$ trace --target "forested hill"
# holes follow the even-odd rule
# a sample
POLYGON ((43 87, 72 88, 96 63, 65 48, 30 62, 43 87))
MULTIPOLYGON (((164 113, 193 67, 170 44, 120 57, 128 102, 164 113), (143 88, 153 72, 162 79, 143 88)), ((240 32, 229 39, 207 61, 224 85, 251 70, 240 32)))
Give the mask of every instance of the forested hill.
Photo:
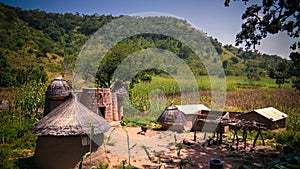
MULTIPOLYGON (((70 73, 77 55, 88 38, 102 26, 114 19, 119 17, 108 15, 87 15, 67 13, 63 14, 55 13, 48 13, 38 10, 25 10, 8 6, 0 3, 0 61, 1 65, 0 70, 0 87, 18 86, 29 80, 40 80, 44 82, 63 73, 70 73)), ((209 38, 220 56, 221 56, 226 75, 235 76, 246 76, 250 74, 257 76, 291 76, 292 70, 290 61, 281 58, 277 56, 273 56, 246 51, 229 45, 224 46, 214 38, 209 38)), ((113 48, 108 56, 114 61, 113 57, 123 57, 135 51, 149 47, 159 48, 169 50, 185 60, 185 61, 193 71, 195 75, 202 75, 207 74, 201 61, 194 62, 193 57, 193 52, 177 40, 166 36, 149 34, 142 35, 137 35, 129 39, 126 39, 113 48), (124 53, 115 54, 120 51, 124 53)))

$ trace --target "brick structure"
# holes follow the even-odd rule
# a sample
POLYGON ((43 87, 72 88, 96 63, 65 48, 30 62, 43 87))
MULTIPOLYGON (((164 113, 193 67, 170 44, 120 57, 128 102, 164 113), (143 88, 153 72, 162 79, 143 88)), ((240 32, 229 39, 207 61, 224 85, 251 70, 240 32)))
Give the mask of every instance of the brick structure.
POLYGON ((117 92, 111 92, 111 88, 86 88, 82 89, 82 92, 80 100, 84 105, 90 109, 95 113, 105 118, 105 120, 110 121, 118 121, 122 119, 123 113, 122 99, 119 97, 117 92))

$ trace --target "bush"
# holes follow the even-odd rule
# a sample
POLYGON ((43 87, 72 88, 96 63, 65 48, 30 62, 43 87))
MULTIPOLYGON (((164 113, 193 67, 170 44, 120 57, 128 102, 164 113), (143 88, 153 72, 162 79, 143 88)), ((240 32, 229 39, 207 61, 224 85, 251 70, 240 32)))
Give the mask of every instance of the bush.
POLYGON ((269 130, 267 131, 266 131, 264 135, 265 135, 264 138, 267 139, 273 139, 274 138, 276 133, 273 132, 269 130))
POLYGON ((288 130, 278 133, 275 133, 275 138, 277 143, 284 145, 288 145, 292 147, 297 151, 300 151, 300 146, 299 148, 300 142, 300 131, 288 130))
POLYGON ((16 167, 13 160, 12 160, 7 157, 10 157, 11 148, 10 147, 8 144, 0 144, 0 158, 1 156, 0 164, 0 168, 3 169, 14 168, 16 167))

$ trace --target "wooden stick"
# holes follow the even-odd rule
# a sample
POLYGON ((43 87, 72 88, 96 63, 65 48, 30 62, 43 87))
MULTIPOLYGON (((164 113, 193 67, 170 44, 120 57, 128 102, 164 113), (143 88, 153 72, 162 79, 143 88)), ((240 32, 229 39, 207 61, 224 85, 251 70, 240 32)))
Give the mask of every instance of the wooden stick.
POLYGON ((263 144, 264 146, 265 144, 264 139, 260 128, 259 127, 259 131, 263 144))
POLYGON ((244 150, 246 148, 247 144, 246 142, 247 138, 247 129, 244 129, 243 137, 244 145, 244 150))
POLYGON ((253 147, 254 148, 259 135, 260 131, 259 129, 257 132, 257 134, 254 140, 253 147))
POLYGON ((237 141, 236 146, 236 150, 238 151, 239 137, 238 139, 238 130, 235 128, 236 137, 237 141))

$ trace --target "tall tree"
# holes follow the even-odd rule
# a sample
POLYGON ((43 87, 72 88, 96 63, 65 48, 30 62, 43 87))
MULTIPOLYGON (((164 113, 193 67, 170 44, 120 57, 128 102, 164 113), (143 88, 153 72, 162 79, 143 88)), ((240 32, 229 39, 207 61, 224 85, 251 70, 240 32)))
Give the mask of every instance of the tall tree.
MULTIPOLYGON (((300 47, 299 32, 300 34, 300 0, 263 0, 262 3, 254 3, 248 6, 241 18, 246 21, 241 25, 242 29, 236 36, 236 44, 237 46, 243 43, 245 43, 246 48, 248 49, 252 47, 255 49, 255 45, 260 45, 260 41, 265 38, 270 34, 276 34, 280 32, 286 32, 289 37, 297 39, 297 42, 291 44, 290 48, 295 51, 290 54, 290 58, 294 61, 296 71, 295 75, 297 79, 293 81, 294 85, 297 89, 300 89, 295 86, 300 86, 300 76, 298 70, 300 65, 295 61, 300 59, 299 51, 300 47)), ((225 6, 230 6, 230 0, 225 0, 225 6)), ((246 5, 250 0, 242 0, 246 5)))

